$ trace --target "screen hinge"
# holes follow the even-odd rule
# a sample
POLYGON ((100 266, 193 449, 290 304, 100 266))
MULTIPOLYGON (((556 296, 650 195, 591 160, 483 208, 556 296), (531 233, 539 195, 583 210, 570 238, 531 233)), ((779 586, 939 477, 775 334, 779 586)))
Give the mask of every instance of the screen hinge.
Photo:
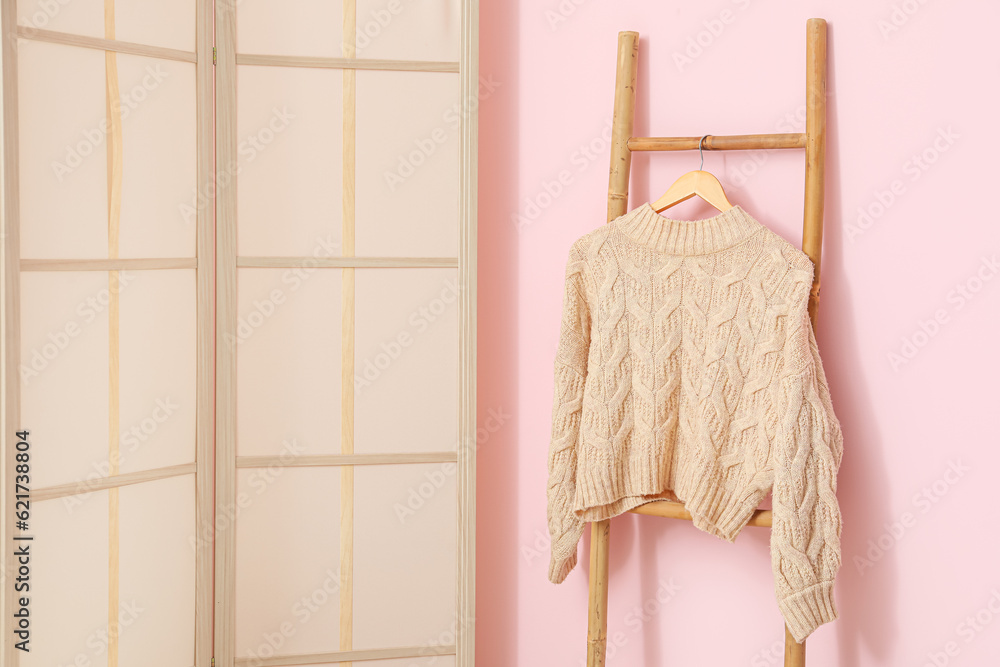
MULTIPOLYGON (((217 48, 213 46, 212 50, 213 64, 214 65, 218 64, 217 63, 217 48)), ((213 659, 213 667, 214 665, 214 657, 213 659)))

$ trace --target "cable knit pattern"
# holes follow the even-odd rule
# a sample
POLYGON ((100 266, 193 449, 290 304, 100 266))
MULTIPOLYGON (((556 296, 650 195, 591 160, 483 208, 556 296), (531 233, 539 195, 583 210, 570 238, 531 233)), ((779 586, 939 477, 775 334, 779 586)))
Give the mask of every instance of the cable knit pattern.
POLYGON ((711 218, 691 221, 667 219, 646 203, 575 241, 567 262, 560 338, 556 355, 552 431, 548 457, 548 524, 551 538, 550 581, 560 584, 576 565, 578 544, 586 522, 604 520, 656 499, 684 502, 696 527, 731 543, 769 491, 772 495, 771 558, 778 606, 796 640, 801 642, 820 625, 839 617, 831 590, 840 567, 841 516, 836 491, 843 442, 807 309, 814 265, 804 253, 754 219, 738 205, 711 218))

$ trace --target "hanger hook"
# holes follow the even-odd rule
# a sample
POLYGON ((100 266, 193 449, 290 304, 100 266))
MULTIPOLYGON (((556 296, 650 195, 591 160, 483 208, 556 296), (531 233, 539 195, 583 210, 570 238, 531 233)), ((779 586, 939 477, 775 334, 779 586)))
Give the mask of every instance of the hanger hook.
POLYGON ((699 154, 701 159, 701 163, 699 169, 702 170, 704 163, 702 144, 705 139, 710 135, 707 134, 700 138, 699 145, 699 154))

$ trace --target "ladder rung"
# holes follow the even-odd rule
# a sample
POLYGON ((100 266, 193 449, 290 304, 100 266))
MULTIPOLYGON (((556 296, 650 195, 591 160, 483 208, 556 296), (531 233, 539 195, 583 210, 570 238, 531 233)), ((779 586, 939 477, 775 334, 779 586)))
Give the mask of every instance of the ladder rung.
MULTIPOLYGON (((701 146, 705 150, 747 150, 772 149, 805 148, 807 135, 803 133, 777 133, 775 134, 729 135, 708 135, 701 146)), ((698 150, 700 137, 633 137, 628 140, 627 144, 629 151, 657 151, 698 150)))
MULTIPOLYGON (((628 511, 633 513, 668 518, 691 520, 692 516, 682 503, 665 500, 660 501, 653 501, 636 507, 628 511)), ((763 527, 772 527, 772 511, 757 509, 745 525, 763 527)))

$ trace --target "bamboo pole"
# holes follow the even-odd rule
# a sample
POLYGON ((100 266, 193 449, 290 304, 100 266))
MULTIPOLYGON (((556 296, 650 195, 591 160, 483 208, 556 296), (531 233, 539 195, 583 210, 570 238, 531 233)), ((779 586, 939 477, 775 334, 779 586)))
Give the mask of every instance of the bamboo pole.
POLYGON ((826 20, 812 17, 807 23, 807 51, 806 58, 807 72, 806 105, 807 109, 806 128, 805 194, 802 250, 813 260, 815 268, 813 284, 810 292, 809 315, 815 328, 819 300, 825 178, 824 168, 826 148, 827 27, 826 20))
MULTIPOLYGON (((627 211, 631 155, 628 145, 633 130, 635 99, 636 69, 638 50, 638 33, 633 31, 621 31, 618 36, 618 53, 614 101, 608 200, 608 223, 627 211)), ((587 663, 588 667, 603 667, 606 658, 609 545, 610 519, 592 523, 589 590, 589 613, 587 663)))
POLYGON ((614 102, 609 187, 608 222, 625 213, 627 209, 631 156, 628 144, 633 130, 635 99, 636 71, 638 48, 638 33, 633 31, 621 31, 618 37, 618 56, 614 102))
POLYGON ((805 643, 799 644, 794 639, 786 624, 785 629, 785 640, 784 663, 785 667, 805 667, 805 654, 806 650, 805 643))
POLYGON ((610 520, 591 523, 591 537, 589 591, 590 604, 587 655, 587 667, 601 667, 605 666, 607 635, 607 612, 609 577, 609 542, 610 520))
MULTIPOLYGON (((803 148, 806 144, 806 135, 802 133, 779 133, 775 134, 727 135, 707 135, 701 147, 705 150, 755 150, 803 148)), ((663 151, 698 150, 701 137, 633 137, 628 142, 628 148, 632 151, 663 151)))
MULTIPOLYGON (((802 249, 814 263, 815 270, 808 306, 810 319, 815 329, 820 287, 820 266, 823 232, 824 178, 826 119, 827 26, 825 19, 814 18, 807 20, 806 71, 806 104, 807 110, 804 215, 802 249)), ((805 667, 805 643, 797 643, 785 625, 785 667, 805 667)))

